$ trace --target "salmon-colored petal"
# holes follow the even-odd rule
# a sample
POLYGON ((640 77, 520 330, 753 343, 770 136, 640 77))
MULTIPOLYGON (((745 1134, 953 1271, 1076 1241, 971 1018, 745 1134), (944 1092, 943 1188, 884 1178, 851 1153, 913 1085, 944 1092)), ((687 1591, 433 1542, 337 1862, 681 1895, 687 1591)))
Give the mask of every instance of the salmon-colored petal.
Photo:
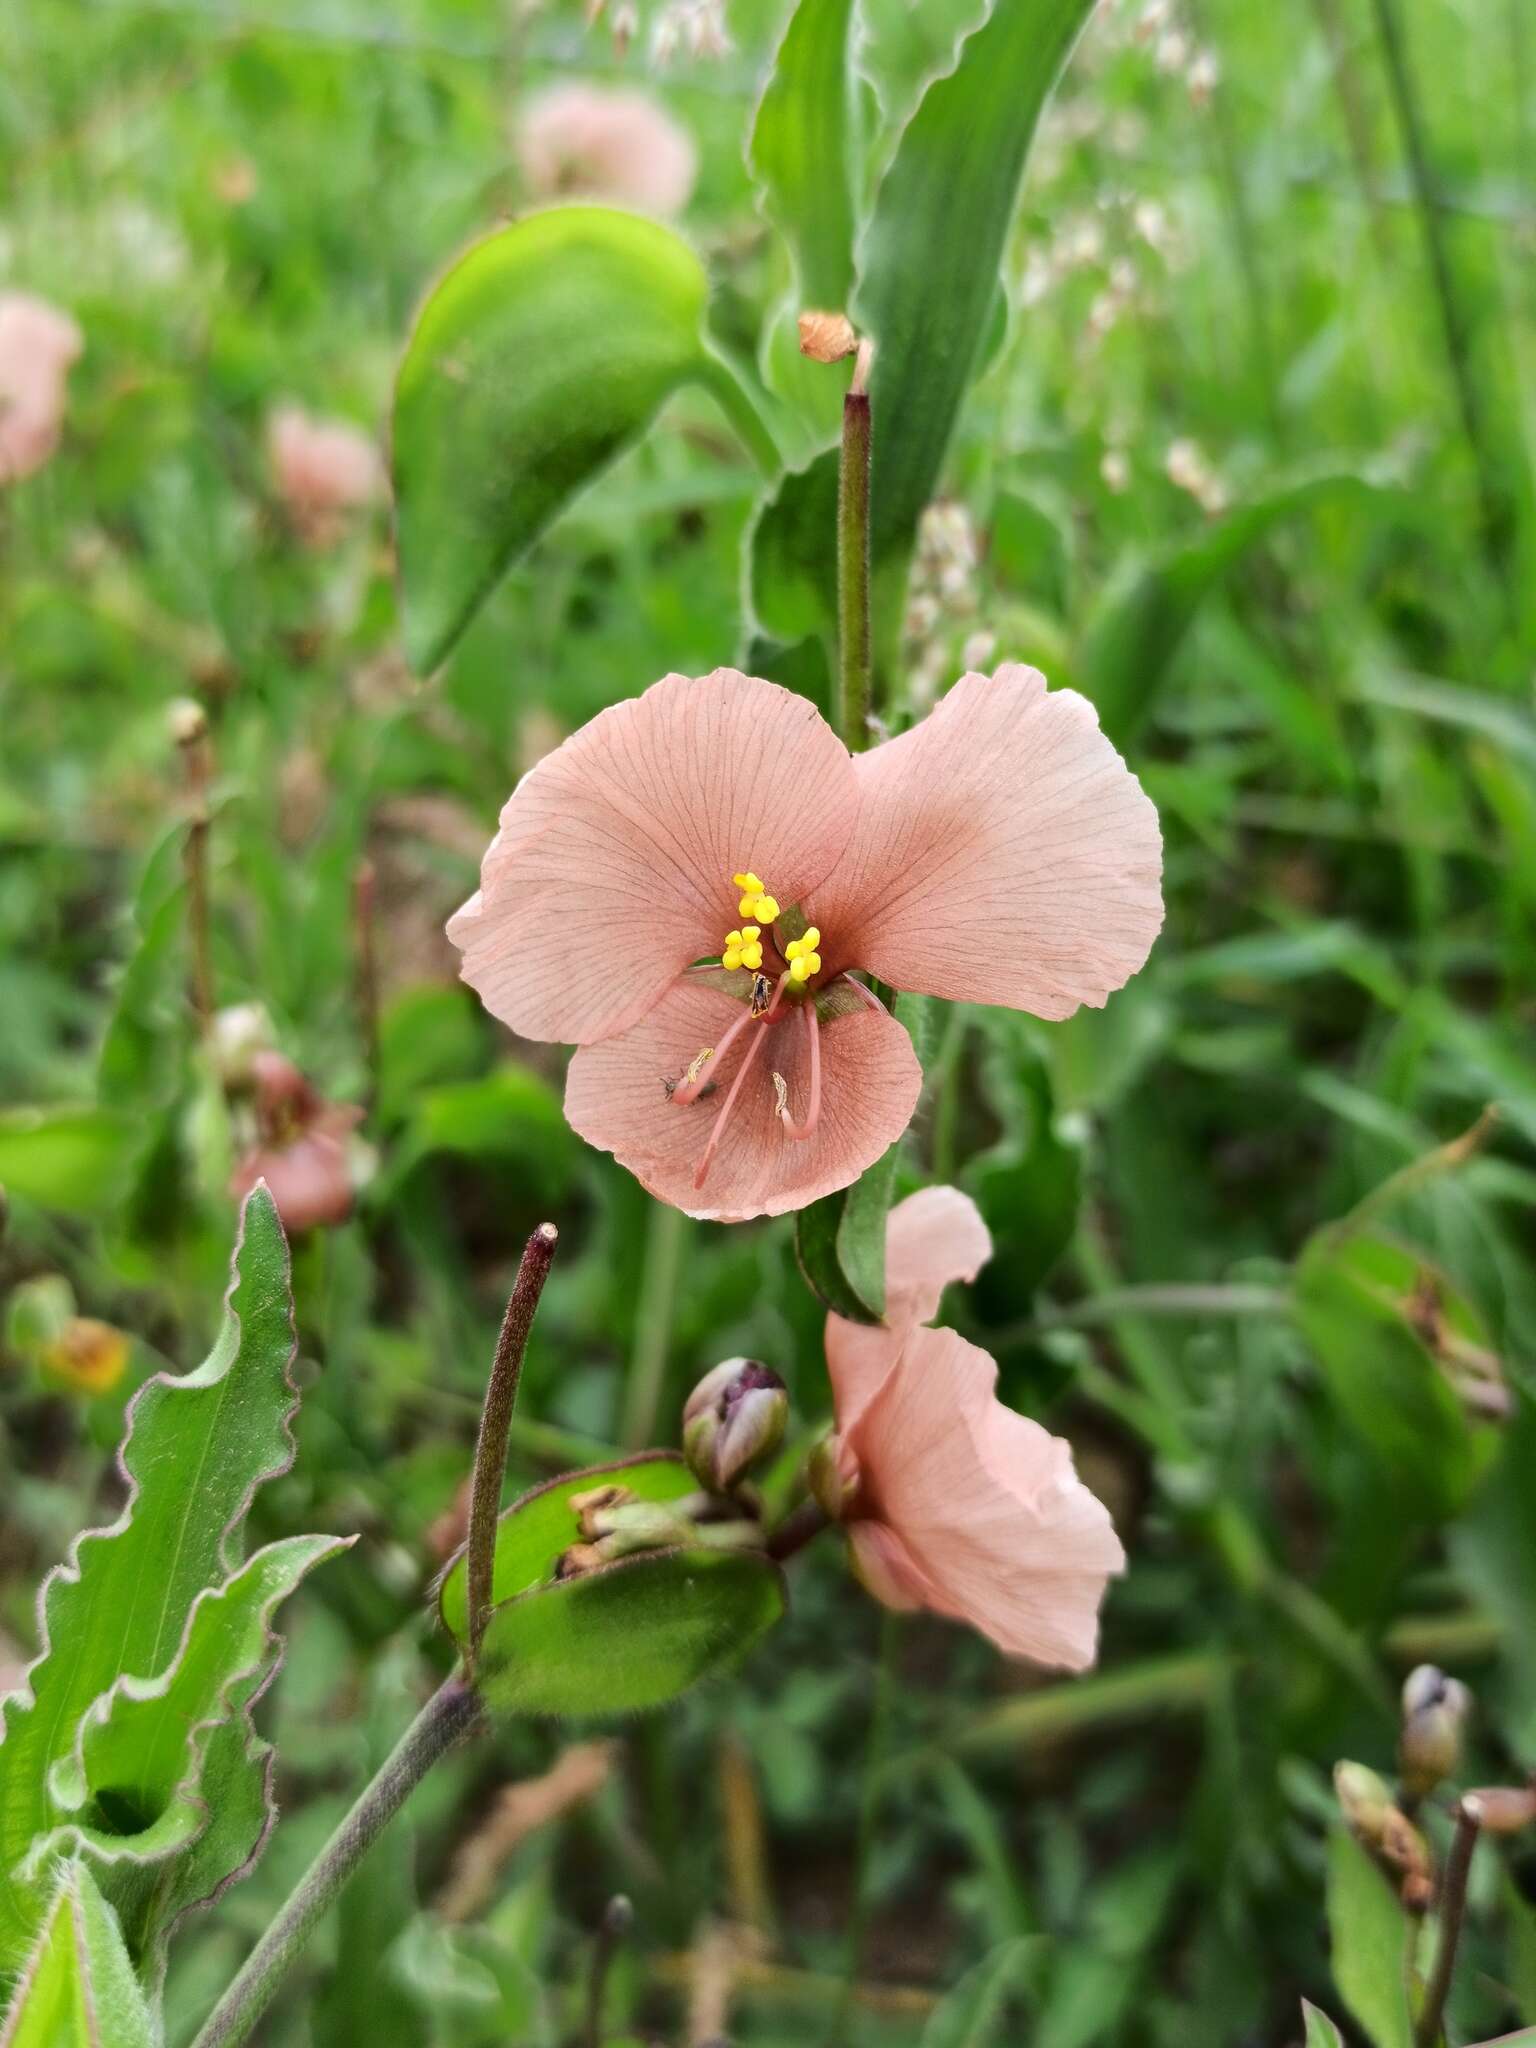
POLYGON ((852 1446, 863 1480, 859 1512, 899 1537, 905 1569, 897 1578, 906 1595, 920 1585, 924 1604, 982 1630, 1007 1653, 1077 1670, 1091 1664, 1096 1653, 1098 1611, 1108 1578, 1123 1567, 1124 1555, 1106 1509, 1076 1477, 1069 1445, 995 1400, 996 1365, 988 1355, 948 1330, 911 1330, 897 1360, 863 1413, 852 1446))
POLYGON ((230 1194, 239 1202, 262 1180, 266 1181, 285 1229, 295 1235, 312 1228, 339 1225, 351 1215, 355 1195, 349 1151, 345 1137, 327 1129, 303 1133, 285 1145, 257 1147, 238 1164, 230 1180, 230 1194))
POLYGON ((905 1028, 884 1012, 862 1008, 820 1025, 822 1112, 813 1134, 799 1141, 785 1134, 773 1075, 782 1079, 791 1116, 804 1116, 809 1090, 809 1053, 805 1019, 786 1003, 771 1023, 746 1026, 708 1074, 709 1088, 684 1108, 668 1094, 704 1048, 715 1046, 742 1016, 742 1006, 716 990, 683 980, 628 1031, 577 1051, 569 1068, 565 1104, 568 1121, 589 1143, 613 1153, 653 1194, 695 1216, 728 1222, 794 1210, 849 1184, 906 1130, 921 1090, 921 1071, 905 1028), (701 1189, 693 1183, 717 1118, 758 1033, 765 1032, 701 1189))
POLYGON ((838 966, 856 963, 897 987, 952 999, 1003 1005, 1058 1020, 1085 1003, 1098 1007, 1143 964, 1162 922, 1160 833, 1155 809, 1102 732, 1092 705, 1073 691, 1048 692, 1038 670, 1006 665, 992 679, 968 672, 919 726, 857 759, 861 801, 857 831, 833 875, 808 906, 838 966))
POLYGON ((688 963, 720 952, 726 933, 741 922, 733 873, 752 872, 786 909, 823 877, 851 836, 858 802, 852 759, 812 704, 775 684, 723 668, 699 679, 670 674, 636 699, 608 708, 535 766, 510 797, 482 867, 481 888, 449 922, 448 933, 464 954, 462 973, 493 1013, 524 1037, 585 1044, 623 1030, 644 1014, 688 963))
POLYGON ((908 1329, 935 1316, 945 1287, 956 1281, 971 1281, 992 1255, 992 1241, 984 1220, 971 1198, 953 1187, 930 1187, 914 1193, 889 1211, 886 1234, 886 1309, 883 1325, 863 1325, 829 1314, 824 1339, 841 1432, 850 1430, 895 1360, 908 1329))

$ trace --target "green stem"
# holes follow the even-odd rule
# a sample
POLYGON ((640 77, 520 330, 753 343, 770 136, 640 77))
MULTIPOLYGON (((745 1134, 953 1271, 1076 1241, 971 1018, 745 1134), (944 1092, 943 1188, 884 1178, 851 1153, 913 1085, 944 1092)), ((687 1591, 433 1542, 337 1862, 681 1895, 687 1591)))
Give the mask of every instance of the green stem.
POLYGON ((191 2048, 234 2048, 246 2041, 323 1914, 341 1892, 364 1855, 430 1768, 472 1731, 482 1712, 476 1695, 460 1678, 447 1680, 421 1710, 387 1760, 327 1842, 274 1921, 268 1927, 193 2042, 191 2048))
POLYGON ((849 2014, 856 1996, 870 1912, 870 1863, 886 1766, 900 1617, 892 1611, 883 1609, 870 1731, 866 1750, 843 1978, 827 2036, 827 2048, 840 2048, 846 2037, 849 2014))
POLYGON ((784 461, 771 430, 746 386, 723 357, 708 349, 701 358, 701 380, 714 396, 765 478, 774 480, 783 472, 784 461))
POLYGON ((870 477, 871 427, 870 400, 858 372, 845 398, 839 481, 837 555, 839 698, 841 737, 852 753, 868 747, 872 665, 870 575, 870 477))
POLYGON ((1477 1818, 1464 1803, 1458 1808, 1456 1831, 1441 1882, 1439 1911, 1440 1933, 1433 1969, 1415 2031, 1415 2048, 1440 2048, 1444 2012, 1453 1977, 1464 1916, 1470 1866, 1481 1827, 1477 1818))
POLYGON ((503 1320, 483 1406, 474 1464, 466 1549, 469 1662, 471 1670, 492 1608, 497 1521, 506 1467, 509 1433, 529 1334, 557 1244, 558 1233, 554 1224, 545 1222, 534 1231, 527 1242, 503 1320))
POLYGON ((1127 1314, 1160 1317, 1204 1317, 1288 1316, 1293 1310, 1293 1298, 1286 1289, 1257 1285, 1151 1284, 1118 1287, 1064 1307, 1044 1307, 1030 1323, 1020 1326, 1019 1336, 1043 1329, 1091 1327, 1116 1321, 1127 1314))
POLYGON ((659 1201, 652 1206, 636 1319, 636 1332, 630 1366, 620 1441, 625 1450, 648 1448, 657 1425, 671 1345, 675 1296, 689 1221, 682 1211, 659 1201))
POLYGON ((1444 344, 1461 423, 1476 478, 1486 554, 1493 573, 1506 590, 1508 527, 1504 495, 1486 435, 1468 325, 1457 293, 1441 216, 1426 131, 1396 0, 1372 0, 1394 111, 1414 193, 1442 330, 1444 344))

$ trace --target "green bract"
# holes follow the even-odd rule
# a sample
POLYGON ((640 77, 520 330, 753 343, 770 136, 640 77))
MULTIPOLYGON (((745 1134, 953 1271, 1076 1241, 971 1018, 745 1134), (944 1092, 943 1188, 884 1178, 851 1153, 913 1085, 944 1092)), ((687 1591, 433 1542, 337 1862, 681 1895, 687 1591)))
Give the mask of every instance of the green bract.
MULTIPOLYGON (((650 1502, 676 1500, 697 1493, 697 1482, 678 1455, 659 1451, 564 1476, 526 1494, 506 1510, 498 1524, 493 1583, 494 1606, 476 1664, 479 1690, 493 1708, 508 1712, 602 1717, 661 1705, 707 1674, 735 1663, 785 1611, 782 1575, 761 1553, 678 1548, 641 1553, 562 1581, 552 1577, 559 1557, 579 1539, 571 1498, 613 1483, 650 1502)), ((466 1569, 462 1553, 449 1565, 439 1595, 443 1622, 461 1643, 467 1632, 466 1569)))

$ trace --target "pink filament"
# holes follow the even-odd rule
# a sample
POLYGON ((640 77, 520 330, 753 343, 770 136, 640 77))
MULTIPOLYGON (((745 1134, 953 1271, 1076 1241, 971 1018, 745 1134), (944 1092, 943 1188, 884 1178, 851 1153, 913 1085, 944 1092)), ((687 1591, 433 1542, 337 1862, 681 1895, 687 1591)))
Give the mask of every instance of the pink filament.
POLYGON ((673 1092, 671 1099, 674 1106, 686 1107, 696 1101, 709 1082, 711 1071, 717 1070, 721 1059, 747 1025, 755 1021, 749 1009, 744 1008, 740 1017, 729 1026, 710 1056, 700 1066, 696 1078, 680 1082, 673 1092))
MULTIPOLYGON (((694 1189, 702 1189, 719 1144, 744 1082, 762 1045, 765 1033, 761 1028, 752 1038, 713 1125, 707 1145, 694 1179, 694 1189)), ((727 1042, 740 1028, 739 1024, 731 1028, 719 1050, 723 1051, 727 1042)))
POLYGON ((807 1001, 803 1014, 809 1038, 810 1070, 808 1105, 804 1121, 798 1124, 790 1117, 787 1108, 781 1112, 784 1128, 790 1139, 803 1140, 811 1136, 818 1124, 821 1111, 821 1066, 818 1015, 814 998, 807 1001))

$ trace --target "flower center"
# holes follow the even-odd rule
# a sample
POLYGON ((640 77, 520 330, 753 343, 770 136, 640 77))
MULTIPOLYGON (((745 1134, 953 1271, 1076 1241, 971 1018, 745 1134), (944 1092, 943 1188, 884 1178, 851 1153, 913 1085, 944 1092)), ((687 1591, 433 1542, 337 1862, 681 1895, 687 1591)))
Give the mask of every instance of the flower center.
MULTIPOLYGON (((738 894, 738 913, 746 922, 726 933, 720 956, 721 966, 728 971, 745 969, 758 974, 763 968, 765 950, 763 942, 764 926, 772 926, 781 915, 780 905, 757 874, 750 870, 734 874, 731 879, 738 894)), ((796 993, 821 971, 820 932, 814 925, 786 944, 780 939, 786 971, 783 985, 796 993)))

